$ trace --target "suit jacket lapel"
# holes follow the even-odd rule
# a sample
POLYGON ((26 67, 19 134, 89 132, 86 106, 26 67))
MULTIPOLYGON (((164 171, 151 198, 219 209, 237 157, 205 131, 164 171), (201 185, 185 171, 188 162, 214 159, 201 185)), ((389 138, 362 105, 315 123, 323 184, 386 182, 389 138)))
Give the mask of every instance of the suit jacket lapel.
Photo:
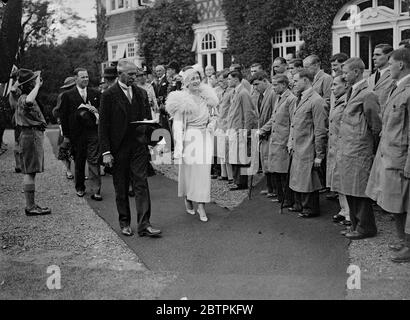
POLYGON ((358 96, 360 92, 367 88, 368 88, 368 83, 369 82, 365 81, 363 83, 358 86, 358 88, 357 88, 352 92, 352 96, 351 96, 349 101, 353 100, 354 98, 358 96))
POLYGON ((119 99, 118 104, 121 110, 126 114, 127 114, 126 106, 130 104, 128 99, 118 83, 116 83, 114 88, 116 89, 116 94, 118 98, 119 99))
POLYGON ((297 105, 295 111, 297 111, 308 99, 309 98, 313 95, 314 89, 312 88, 310 92, 306 94, 305 95, 300 102, 298 106, 297 105))
POLYGON ((390 78, 390 71, 388 70, 386 70, 380 78, 377 84, 375 84, 374 89, 375 90, 377 90, 384 82, 390 78))
POLYGON ((407 79, 407 80, 400 84, 390 97, 390 99, 394 99, 397 95, 401 94, 403 91, 408 90, 409 90, 410 84, 410 79, 407 79))
POLYGON ((288 91, 287 89, 282 95, 277 104, 274 111, 279 110, 279 109, 284 102, 286 102, 288 97, 289 97, 290 93, 289 89, 288 91))

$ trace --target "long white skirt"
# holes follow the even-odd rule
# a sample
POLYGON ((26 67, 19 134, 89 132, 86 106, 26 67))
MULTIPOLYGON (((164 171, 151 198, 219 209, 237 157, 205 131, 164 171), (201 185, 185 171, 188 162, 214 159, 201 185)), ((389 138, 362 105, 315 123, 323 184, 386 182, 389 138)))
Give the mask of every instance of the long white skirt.
POLYGON ((213 155, 213 136, 205 129, 188 129, 185 135, 184 144, 184 155, 179 166, 178 187, 178 197, 187 197, 188 200, 201 203, 209 203, 211 200, 211 167, 213 155))

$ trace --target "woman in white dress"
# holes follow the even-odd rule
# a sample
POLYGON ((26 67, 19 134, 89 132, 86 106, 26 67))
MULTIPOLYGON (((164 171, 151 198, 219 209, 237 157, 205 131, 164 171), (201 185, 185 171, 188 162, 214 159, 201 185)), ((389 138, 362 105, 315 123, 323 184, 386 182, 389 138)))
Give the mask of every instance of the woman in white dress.
POLYGON ((216 120, 211 118, 210 111, 218 105, 218 99, 214 89, 205 84, 201 83, 201 77, 198 71, 191 69, 187 69, 183 75, 183 90, 170 93, 166 102, 166 110, 173 118, 173 124, 175 145, 174 152, 174 159, 179 165, 178 188, 178 196, 185 198, 186 211, 191 215, 195 215, 194 202, 198 203, 198 211, 201 221, 207 222, 208 220, 205 209, 205 203, 210 203, 211 179, 211 168, 213 153, 213 132, 216 120))

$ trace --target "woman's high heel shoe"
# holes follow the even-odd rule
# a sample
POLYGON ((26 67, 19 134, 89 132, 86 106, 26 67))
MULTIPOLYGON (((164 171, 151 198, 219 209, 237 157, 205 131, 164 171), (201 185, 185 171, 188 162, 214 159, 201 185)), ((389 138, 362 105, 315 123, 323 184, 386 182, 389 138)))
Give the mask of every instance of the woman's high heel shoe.
POLYGON ((201 213, 199 210, 198 212, 200 217, 200 221, 204 222, 208 222, 209 219, 208 218, 206 214, 207 213, 201 213))
MULTIPOLYGON (((186 212, 191 215, 195 215, 196 213, 194 208, 192 209, 187 208, 189 207, 188 203, 189 205, 188 201, 185 200, 185 202, 186 212)), ((191 207, 192 205, 192 201, 190 205, 191 207)))

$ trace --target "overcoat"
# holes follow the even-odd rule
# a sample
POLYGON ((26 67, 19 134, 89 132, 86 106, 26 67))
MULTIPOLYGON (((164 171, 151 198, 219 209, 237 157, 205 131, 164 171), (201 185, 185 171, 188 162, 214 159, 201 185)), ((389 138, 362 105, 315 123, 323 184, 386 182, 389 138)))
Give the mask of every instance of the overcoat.
POLYGON ((365 192, 374 157, 375 150, 381 129, 381 120, 379 116, 380 107, 377 96, 369 89, 367 81, 363 81, 352 93, 350 98, 346 103, 340 126, 340 152, 338 152, 337 163, 340 169, 340 193, 350 196, 359 197, 366 197, 365 192))
POLYGON ((366 190, 366 194, 371 198, 376 201, 380 207, 389 212, 394 213, 401 213, 408 212, 409 208, 409 179, 404 178, 403 173, 410 173, 409 143, 410 109, 410 78, 406 78, 395 90, 387 101, 383 119, 383 127, 380 142, 377 153, 371 172, 366 190))
POLYGON ((267 124, 261 128, 261 134, 270 133, 269 144, 268 167, 268 171, 272 173, 288 173, 289 163, 290 158, 288 150, 288 146, 290 131, 290 115, 294 109, 297 99, 288 88, 280 97, 277 97, 277 102, 275 105, 271 118, 267 124))
MULTIPOLYGON (((100 113, 99 133, 100 143, 100 149, 102 154, 109 152, 115 156, 120 149, 125 136, 130 121, 128 118, 127 107, 130 103, 118 83, 117 83, 102 93, 100 113)), ((139 120, 152 119, 151 111, 148 98, 146 91, 136 86, 132 86, 133 94, 133 103, 139 106, 138 115, 139 120)))
MULTIPOLYGON (((258 113, 258 128, 262 128, 264 125, 270 121, 274 107, 277 101, 277 96, 274 90, 272 85, 269 85, 265 91, 262 102, 260 113, 257 107, 257 102, 260 94, 255 94, 256 102, 254 99, 254 104, 258 113)), ((269 172, 269 140, 270 132, 267 132, 267 138, 260 142, 260 156, 262 163, 262 169, 265 173, 269 172)))
POLYGON ((337 99, 334 97, 330 111, 329 118, 329 130, 328 143, 327 162, 326 179, 327 187, 331 188, 331 190, 336 192, 340 192, 340 174, 336 159, 340 147, 339 145, 340 141, 339 136, 340 138, 340 126, 343 114, 346 104, 346 94, 345 94, 337 99))
POLYGON ((234 91, 232 97, 227 119, 227 128, 229 156, 229 164, 245 165, 249 163, 247 156, 249 156, 250 146, 250 138, 252 129, 257 129, 258 123, 257 111, 252 101, 249 91, 241 83, 234 91), (248 130, 245 132, 240 132, 240 129, 248 130))
POLYGON ((327 133, 328 125, 328 114, 326 110, 327 106, 326 101, 312 88, 305 93, 291 115, 291 125, 292 131, 291 146, 293 150, 293 156, 290 173, 290 180, 289 185, 292 190, 302 193, 310 193, 321 189, 324 187, 321 182, 318 171, 314 167, 314 162, 315 158, 324 159, 326 154, 327 133))
POLYGON ((387 69, 380 78, 376 85, 375 80, 376 75, 375 73, 370 76, 368 80, 369 85, 370 89, 374 91, 374 92, 378 97, 381 110, 381 118, 383 118, 383 114, 385 107, 388 98, 394 82, 392 78, 391 79, 391 74, 389 69, 387 69))
POLYGON ((314 90, 325 100, 327 104, 327 109, 325 110, 329 111, 331 95, 331 88, 333 81, 333 77, 328 74, 327 74, 322 70, 320 70, 316 75, 314 79, 313 86, 314 90))

